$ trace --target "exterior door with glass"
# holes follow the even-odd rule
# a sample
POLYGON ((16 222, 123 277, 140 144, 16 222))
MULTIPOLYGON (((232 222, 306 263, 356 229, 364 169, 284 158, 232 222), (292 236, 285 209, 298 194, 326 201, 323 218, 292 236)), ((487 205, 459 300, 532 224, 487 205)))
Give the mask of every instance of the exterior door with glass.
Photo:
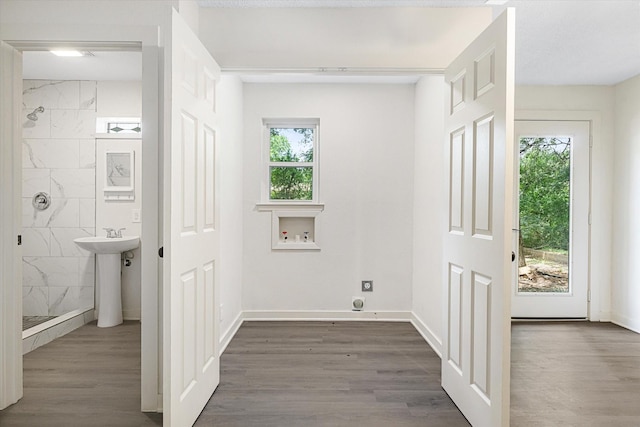
POLYGON ((586 318, 588 314, 589 211, 589 191, 590 123, 586 121, 517 121, 515 127, 515 188, 519 189, 514 200, 514 220, 513 245, 516 258, 513 264, 513 281, 512 318, 586 318))

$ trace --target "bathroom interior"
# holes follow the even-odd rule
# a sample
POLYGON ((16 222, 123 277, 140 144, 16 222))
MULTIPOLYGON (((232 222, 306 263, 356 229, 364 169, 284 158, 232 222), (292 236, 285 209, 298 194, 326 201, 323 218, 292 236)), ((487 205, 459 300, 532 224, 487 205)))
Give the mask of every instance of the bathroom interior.
MULTIPOLYGON (((48 51, 25 51, 23 55, 22 168, 23 354, 96 319, 100 306, 95 254, 78 246, 73 239, 91 236, 106 236, 105 228, 119 229, 123 236, 140 236, 141 232, 141 53, 134 51, 116 51, 80 52, 81 56, 57 56, 48 51), (110 177, 115 169, 111 161, 115 158, 127 159, 127 186, 120 186, 110 177)), ((123 252, 121 258, 122 312, 124 319, 140 319, 140 246, 132 250, 123 252)))

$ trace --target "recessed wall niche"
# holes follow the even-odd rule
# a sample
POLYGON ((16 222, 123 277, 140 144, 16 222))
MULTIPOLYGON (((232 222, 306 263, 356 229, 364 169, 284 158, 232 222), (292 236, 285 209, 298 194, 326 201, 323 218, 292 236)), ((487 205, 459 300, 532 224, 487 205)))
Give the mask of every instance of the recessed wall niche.
POLYGON ((324 209, 324 205, 320 204, 316 205, 285 206, 278 208, 269 204, 258 205, 258 210, 263 211, 271 211, 272 219, 272 250, 321 250, 317 240, 316 225, 316 218, 320 212, 324 209), (281 209, 291 209, 289 210, 279 210, 281 209))

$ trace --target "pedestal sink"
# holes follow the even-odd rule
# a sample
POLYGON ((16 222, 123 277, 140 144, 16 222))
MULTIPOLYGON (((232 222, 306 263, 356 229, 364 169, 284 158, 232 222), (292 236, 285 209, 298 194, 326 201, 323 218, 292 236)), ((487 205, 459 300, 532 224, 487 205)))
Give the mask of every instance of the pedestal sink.
POLYGON ((140 240, 138 236, 128 236, 124 237, 113 238, 99 237, 86 237, 74 239, 74 242, 80 247, 96 254, 97 264, 97 275, 99 287, 99 298, 100 304, 98 314, 98 327, 109 327, 121 324, 123 320, 122 313, 121 286, 121 253, 127 251, 132 250, 138 247, 140 240))

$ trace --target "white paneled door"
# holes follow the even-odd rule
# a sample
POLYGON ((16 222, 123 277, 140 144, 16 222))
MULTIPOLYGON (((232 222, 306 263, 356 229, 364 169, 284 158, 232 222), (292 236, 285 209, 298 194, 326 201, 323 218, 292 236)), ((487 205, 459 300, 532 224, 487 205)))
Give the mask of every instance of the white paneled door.
POLYGON ((219 365, 217 295, 219 248, 217 175, 215 89, 220 70, 215 61, 175 10, 172 17, 171 60, 171 108, 170 143, 165 147, 164 174, 165 201, 164 206, 163 338, 164 378, 163 397, 164 425, 171 427, 189 426, 193 424, 219 383, 219 365))
POLYGON ((514 45, 514 11, 508 8, 447 68, 445 75, 447 85, 446 124, 446 137, 448 200, 448 219, 444 234, 444 280, 445 310, 442 359, 442 386, 474 427, 509 426, 510 314, 511 236, 513 183, 514 45))

